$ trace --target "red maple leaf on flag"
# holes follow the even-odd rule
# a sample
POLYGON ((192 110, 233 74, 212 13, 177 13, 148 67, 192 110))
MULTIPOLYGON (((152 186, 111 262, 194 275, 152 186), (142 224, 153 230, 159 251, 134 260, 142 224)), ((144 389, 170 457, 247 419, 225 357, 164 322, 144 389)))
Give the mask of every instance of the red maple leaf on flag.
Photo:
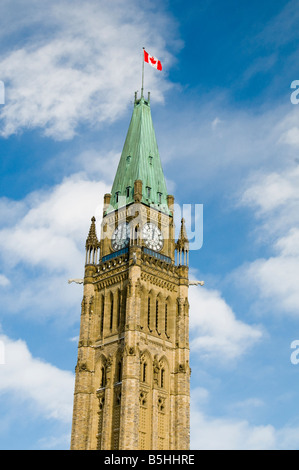
POLYGON ((149 54, 143 47, 144 55, 144 61, 150 64, 150 65, 158 70, 162 71, 162 65, 160 61, 156 57, 149 55, 149 54))

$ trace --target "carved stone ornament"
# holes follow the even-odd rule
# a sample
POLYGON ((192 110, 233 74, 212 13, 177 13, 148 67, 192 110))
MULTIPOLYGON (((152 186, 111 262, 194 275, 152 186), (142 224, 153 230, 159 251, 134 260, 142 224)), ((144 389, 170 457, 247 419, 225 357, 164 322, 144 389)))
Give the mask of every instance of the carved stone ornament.
POLYGON ((160 366, 158 360, 157 355, 155 355, 153 363, 153 375, 154 383, 158 384, 159 373, 160 371, 160 366))
POLYGON ((81 372, 82 371, 86 371, 90 372, 90 370, 89 370, 86 362, 84 362, 78 361, 78 362, 77 366, 79 371, 81 372))
POLYGON ((136 350, 134 346, 130 346, 128 344, 125 348, 125 351, 126 355, 132 356, 136 355, 136 350))
POLYGON ((112 364, 112 356, 110 353, 106 361, 106 368, 109 369, 111 368, 112 364))

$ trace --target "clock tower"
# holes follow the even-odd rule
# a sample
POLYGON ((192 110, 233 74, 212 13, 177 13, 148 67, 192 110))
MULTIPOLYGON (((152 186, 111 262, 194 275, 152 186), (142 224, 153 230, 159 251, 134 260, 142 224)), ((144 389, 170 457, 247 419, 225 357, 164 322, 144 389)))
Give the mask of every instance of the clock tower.
POLYGON ((179 238, 175 242, 174 221, 174 199, 167 191, 151 116, 150 97, 137 99, 136 93, 133 113, 111 192, 104 196, 103 218, 96 234, 96 220, 93 216, 86 244, 85 270, 74 400, 71 450, 189 450, 190 428, 189 306, 188 301, 188 268, 189 246, 183 218, 179 238))

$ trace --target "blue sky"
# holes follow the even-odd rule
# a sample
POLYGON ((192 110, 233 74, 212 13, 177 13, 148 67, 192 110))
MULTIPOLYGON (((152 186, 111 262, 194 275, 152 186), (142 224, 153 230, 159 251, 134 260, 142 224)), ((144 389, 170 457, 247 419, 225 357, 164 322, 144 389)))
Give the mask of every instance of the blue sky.
POLYGON ((0 449, 69 449, 74 381, 82 288, 66 280, 83 275, 84 246, 92 215, 100 215, 103 195, 110 190, 131 117, 134 92, 140 90, 142 46, 162 61, 163 69, 161 73, 147 66, 145 70, 145 91, 151 91, 152 115, 169 193, 174 194, 178 204, 204 204, 203 247, 190 253, 190 279, 204 279, 205 287, 190 287, 191 400, 192 404, 191 444, 193 449, 299 449, 298 365, 291 363, 291 343, 299 338, 299 230, 298 226, 299 178, 299 106, 291 103, 291 82, 298 79, 299 27, 299 1, 188 1, 73 1, 71 9, 68 1, 2 0, 0 7, 0 79, 5 83, 6 103, 0 107, 1 183, 0 206, 0 344, 5 346, 5 364, 0 364, 0 449))

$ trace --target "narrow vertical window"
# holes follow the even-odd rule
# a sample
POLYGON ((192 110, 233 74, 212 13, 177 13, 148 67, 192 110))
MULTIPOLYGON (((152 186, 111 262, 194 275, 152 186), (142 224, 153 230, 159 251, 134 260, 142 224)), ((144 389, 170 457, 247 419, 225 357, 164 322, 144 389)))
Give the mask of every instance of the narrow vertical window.
POLYGON ((117 320, 117 324, 118 328, 120 326, 121 316, 121 295, 119 290, 118 293, 118 311, 117 320))
POLYGON ((159 302, 160 301, 156 300, 156 323, 155 321, 156 325, 155 324, 156 328, 157 332, 159 329, 159 302))
POLYGON ((101 316, 101 333, 103 333, 104 325, 104 312, 105 302, 103 294, 102 297, 102 301, 101 316))
POLYGON ((105 367, 103 366, 101 370, 101 387, 105 387, 106 383, 106 378, 105 367))
POLYGON ((110 313, 110 330, 112 330, 113 326, 113 315, 114 301, 113 296, 111 293, 111 298, 110 313))
POLYGON ((147 194, 147 198, 149 199, 151 195, 151 188, 150 187, 146 187, 147 194))
POLYGON ((125 325, 126 323, 126 315, 127 317, 126 309, 127 293, 127 291, 124 291, 123 294, 122 307, 123 305, 122 310, 122 316, 121 321, 122 319, 122 325, 125 325))
POLYGON ((120 361, 118 362, 117 373, 117 382, 121 382, 122 380, 122 362, 120 361))
POLYGON ((150 318, 151 314, 150 310, 151 308, 150 301, 150 297, 148 297, 148 307, 147 322, 149 330, 150 328, 150 318))
POLYGON ((147 365, 147 363, 146 362, 143 363, 142 376, 142 381, 145 382, 146 382, 147 365))
POLYGON ((162 202, 162 193, 158 192, 158 203, 161 204, 162 202))
POLYGON ((115 194, 115 202, 118 203, 119 201, 120 190, 119 192, 118 190, 115 194))
POLYGON ((130 196, 131 191, 131 187, 130 186, 126 188, 126 197, 129 198, 130 196))
POLYGON ((166 302, 165 304, 165 334, 168 335, 168 328, 167 330, 168 326, 168 306, 166 302))
POLYGON ((163 368, 161 371, 161 388, 164 388, 165 382, 165 371, 163 368))

